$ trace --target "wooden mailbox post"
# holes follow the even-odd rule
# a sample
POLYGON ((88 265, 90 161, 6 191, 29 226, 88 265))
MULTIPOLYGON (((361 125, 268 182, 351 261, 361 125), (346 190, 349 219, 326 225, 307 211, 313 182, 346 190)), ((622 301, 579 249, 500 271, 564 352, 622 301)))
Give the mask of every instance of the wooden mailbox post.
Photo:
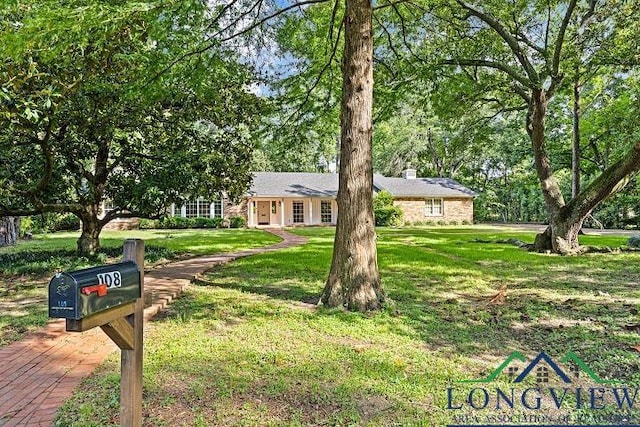
POLYGON ((139 239, 129 239, 124 242, 122 263, 97 267, 68 273, 58 273, 49 283, 49 316, 66 318, 66 330, 72 332, 82 332, 99 326, 121 349, 121 378, 120 425, 126 427, 138 427, 142 425, 142 381, 143 359, 144 275, 144 242, 139 239))

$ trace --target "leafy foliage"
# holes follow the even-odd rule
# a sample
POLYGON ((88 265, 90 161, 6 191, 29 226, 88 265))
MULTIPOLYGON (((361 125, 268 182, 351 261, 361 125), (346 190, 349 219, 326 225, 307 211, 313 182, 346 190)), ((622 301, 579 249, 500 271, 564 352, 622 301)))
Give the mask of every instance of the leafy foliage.
POLYGON ((60 231, 72 231, 80 229, 80 224, 78 218, 72 214, 46 213, 41 213, 43 214, 22 218, 22 227, 24 232, 39 233, 46 233, 60 231))
POLYGON ((628 246, 634 248, 640 248, 640 236, 636 235, 634 236, 629 237, 628 242, 628 246))
POLYGON ((238 216, 231 216, 229 220, 229 224, 230 228, 242 228, 246 226, 246 220, 244 217, 238 216))
POLYGON ((284 15, 271 24, 273 40, 278 47, 271 57, 273 74, 267 82, 272 105, 263 131, 265 136, 258 144, 260 163, 256 165, 257 170, 325 172, 334 161, 339 143, 341 80, 342 37, 343 31, 340 18, 344 13, 342 4, 326 2, 305 9, 305 13, 293 13, 284 15))
MULTIPOLYGON (((565 199, 570 200, 571 178, 572 102, 572 84, 577 81, 581 97, 580 128, 584 188, 595 181, 605 169, 631 153, 629 148, 638 141, 637 110, 637 89, 640 44, 628 36, 638 12, 627 1, 549 3, 534 1, 510 3, 487 1, 450 2, 427 1, 422 8, 411 3, 400 4, 378 14, 379 42, 385 44, 377 52, 380 57, 376 82, 385 81, 391 88, 380 102, 391 107, 397 115, 382 123, 383 132, 378 134, 376 167, 397 175, 398 163, 432 166, 452 148, 452 139, 431 138, 439 148, 428 152, 425 162, 419 159, 429 139, 443 129, 458 131, 462 137, 462 151, 451 157, 464 159, 466 149, 470 157, 459 170, 448 168, 447 172, 480 193, 476 206, 477 218, 510 221, 547 221, 549 217, 534 168, 534 159, 524 127, 530 90, 543 89, 550 101, 546 121, 544 150, 548 153, 553 174, 565 199)), ((622 196, 596 207, 593 214, 609 226, 620 224, 633 209, 622 196)), ((425 174, 441 174, 437 168, 429 168, 425 174)))
POLYGON ((0 210, 20 213, 45 212, 70 212, 95 228, 118 216, 156 217, 165 212, 168 205, 198 196, 212 197, 224 191, 233 198, 243 194, 250 180, 249 169, 252 146, 251 134, 261 103, 247 88, 253 79, 250 70, 238 62, 237 54, 227 49, 212 49, 200 56, 184 56, 203 40, 209 12, 208 5, 200 1, 140 2, 119 1, 82 3, 49 0, 44 2, 6 3, 2 5, 1 45, 0 161, 4 166, 0 173, 0 210), (101 202, 107 199, 115 208, 98 220, 101 202))
POLYGON ((403 211, 399 206, 395 206, 393 202, 394 200, 393 196, 388 191, 384 190, 375 195, 373 201, 375 224, 377 226, 398 226, 402 224, 403 216, 403 211))
POLYGON ((140 219, 140 229, 177 229, 200 228, 221 228, 223 225, 223 219, 218 217, 214 218, 192 218, 172 217, 171 216, 156 220, 140 219))

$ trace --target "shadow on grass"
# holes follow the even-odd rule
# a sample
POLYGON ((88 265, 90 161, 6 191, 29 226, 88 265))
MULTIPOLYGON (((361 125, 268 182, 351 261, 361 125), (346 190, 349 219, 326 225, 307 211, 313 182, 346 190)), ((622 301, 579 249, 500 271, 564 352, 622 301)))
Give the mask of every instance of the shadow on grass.
MULTIPOLYGON (((46 249, 24 250, 14 252, 0 253, 0 281, 5 281, 10 276, 22 275, 35 276, 47 274, 51 275, 58 270, 73 270, 106 263, 122 257, 122 247, 110 247, 106 246, 93 256, 79 256, 75 250, 67 249, 46 249)), ((152 263, 164 259, 169 259, 175 255, 173 250, 151 245, 145 248, 145 262, 152 263)))
MULTIPOLYGON (((314 313, 319 316, 335 316, 346 322, 356 322, 365 317, 374 317, 398 334, 421 339, 429 349, 443 349, 472 358, 482 358, 483 354, 499 357, 516 350, 534 353, 544 350, 556 355, 563 355, 570 350, 577 352, 588 363, 600 368, 600 376, 640 383, 640 362, 632 347, 639 343, 638 308, 640 294, 636 285, 640 271, 635 254, 596 254, 572 258, 529 253, 510 245, 469 243, 476 234, 471 230, 432 232, 428 230, 381 230, 378 244, 379 262, 384 287, 394 306, 380 314, 347 313, 323 309, 314 313), (506 300, 502 305, 489 302, 503 285, 507 288, 506 300)), ((209 285, 251 293, 282 301, 315 303, 322 290, 330 263, 332 242, 328 231, 313 230, 307 234, 312 238, 306 246, 245 259, 211 272, 205 281, 209 285)), ((496 233, 496 238, 506 237, 496 233)))
MULTIPOLYGON (((616 275, 624 263, 627 274, 635 274, 635 258, 611 258, 617 261, 603 264, 603 258, 579 259, 533 257, 507 246, 491 245, 470 248, 464 241, 472 231, 456 230, 448 239, 446 231, 416 230, 380 230, 379 259, 384 286, 393 302, 379 312, 365 314, 315 308, 299 302, 320 295, 329 267, 332 240, 330 230, 299 230, 312 239, 306 246, 244 258, 208 273, 203 286, 192 286, 156 319, 145 337, 145 416, 153 426, 188 425, 451 425, 451 411, 447 411, 444 391, 454 380, 484 377, 514 349, 530 355, 546 349, 554 359, 573 349, 599 376, 639 383, 638 356, 625 347, 638 339, 637 331, 626 328, 638 322, 636 305, 623 295, 629 291, 628 280, 616 275), (620 288, 607 295, 596 295, 594 284, 584 279, 583 272, 620 288), (507 298, 502 305, 488 303, 501 285, 507 285, 507 298)), ((112 425, 118 410, 113 378, 119 367, 114 360, 85 385, 59 414, 60 425, 112 425)))

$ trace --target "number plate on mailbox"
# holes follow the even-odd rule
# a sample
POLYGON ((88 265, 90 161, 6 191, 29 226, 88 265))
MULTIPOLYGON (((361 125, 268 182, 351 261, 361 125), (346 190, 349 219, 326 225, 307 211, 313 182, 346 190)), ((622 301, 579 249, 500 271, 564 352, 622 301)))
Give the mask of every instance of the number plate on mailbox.
POLYGON ((131 261, 80 270, 72 272, 58 273, 52 278, 49 284, 49 317, 73 319, 77 320, 122 304, 135 300, 141 296, 140 273, 136 264, 131 261))

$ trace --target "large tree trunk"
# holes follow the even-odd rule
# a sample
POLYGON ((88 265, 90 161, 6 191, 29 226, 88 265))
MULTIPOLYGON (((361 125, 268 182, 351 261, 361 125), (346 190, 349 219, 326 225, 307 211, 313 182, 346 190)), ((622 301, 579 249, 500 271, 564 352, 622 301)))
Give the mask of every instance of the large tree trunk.
POLYGON ((77 252, 82 255, 94 255, 100 248, 100 242, 99 237, 104 225, 98 218, 99 206, 88 206, 80 218, 82 227, 81 228, 82 232, 77 242, 77 252))
POLYGON ((558 182, 553 173, 551 161, 545 147, 545 121, 548 101, 544 89, 534 89, 531 94, 531 99, 527 116, 527 129, 533 148, 535 168, 540 184, 549 217, 549 229, 535 237, 534 248, 539 251, 549 250, 559 253, 572 253, 579 249, 578 235, 571 232, 572 228, 566 223, 568 216, 564 218, 561 212, 566 205, 558 182), (565 252, 570 248, 570 252, 565 252))
POLYGON ((574 255, 580 253, 581 249, 578 237, 586 216, 578 215, 572 218, 562 219, 558 219, 550 224, 544 232, 537 235, 534 242, 534 250, 541 252, 544 251, 551 251, 565 255, 574 255))
POLYGON ((343 90, 341 106, 341 136, 337 224, 331 269, 321 299, 323 304, 333 307, 345 307, 351 310, 365 311, 380 308, 385 296, 381 286, 377 262, 376 237, 373 209, 372 135, 373 63, 372 5, 370 0, 346 0, 345 29, 345 42, 342 68, 343 76, 343 90))
POLYGON ((19 235, 20 217, 0 217, 0 247, 5 246, 13 245, 17 242, 19 235))
POLYGON ((549 226, 547 230, 537 236, 534 245, 534 249, 541 251, 549 250, 553 252, 567 255, 579 253, 580 249, 578 238, 580 230, 585 219, 597 205, 609 196, 622 188, 629 180, 631 175, 640 170, 640 142, 636 142, 624 156, 605 170, 587 187, 581 191, 566 205, 557 180, 553 174, 550 160, 546 151, 544 135, 545 129, 546 99, 544 90, 533 90, 527 121, 527 128, 533 147, 536 171, 539 179, 549 217, 549 226))

